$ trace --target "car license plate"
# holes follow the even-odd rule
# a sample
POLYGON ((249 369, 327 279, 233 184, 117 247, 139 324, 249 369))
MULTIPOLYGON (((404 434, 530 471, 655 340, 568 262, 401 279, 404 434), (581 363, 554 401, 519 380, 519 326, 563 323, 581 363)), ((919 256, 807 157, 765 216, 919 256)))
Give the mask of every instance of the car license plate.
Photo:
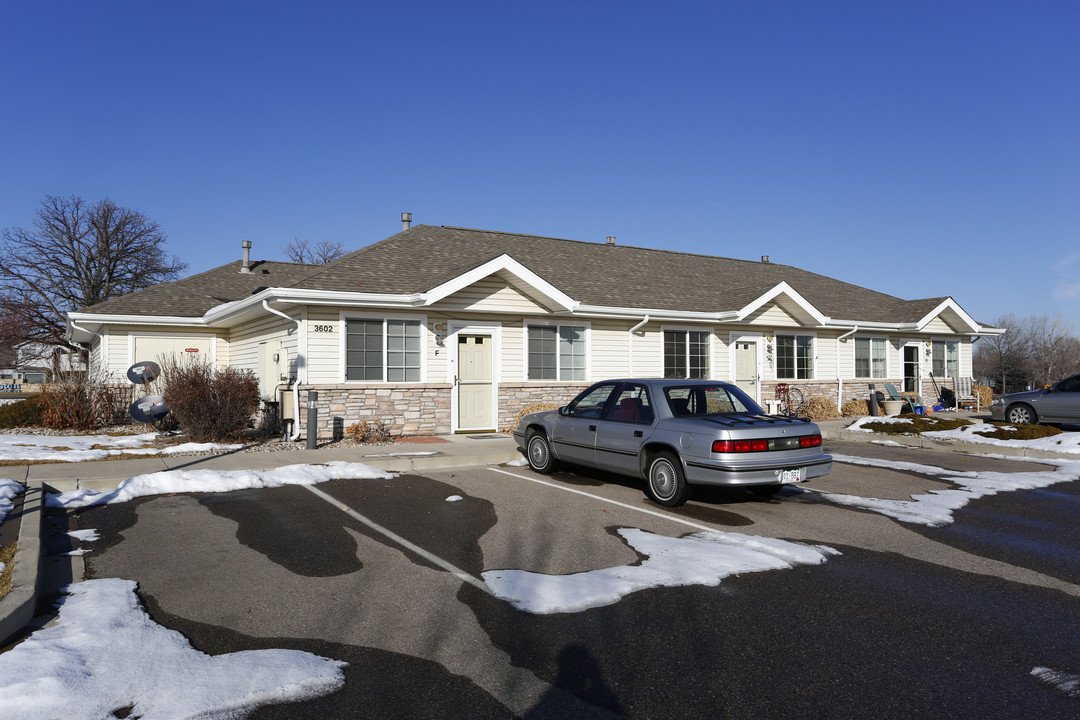
POLYGON ((780 477, 780 482, 785 484, 801 482, 803 478, 803 468, 797 468, 795 469, 783 470, 779 471, 780 477))

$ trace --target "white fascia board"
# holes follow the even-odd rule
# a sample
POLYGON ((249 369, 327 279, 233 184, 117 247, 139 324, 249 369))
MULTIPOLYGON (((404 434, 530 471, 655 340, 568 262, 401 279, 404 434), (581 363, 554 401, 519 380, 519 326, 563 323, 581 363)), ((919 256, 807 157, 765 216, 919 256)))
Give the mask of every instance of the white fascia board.
POLYGON ((209 310, 201 319, 208 325, 220 324, 232 318, 254 310, 262 311, 262 302, 286 302, 302 305, 373 306, 395 308, 414 308, 424 305, 423 296, 419 294, 408 295, 363 293, 283 288, 269 288, 242 300, 223 304, 209 310))
POLYGON ((969 329, 969 332, 975 332, 981 329, 981 326, 972 318, 950 297, 940 303, 936 308, 919 320, 916 324, 919 329, 923 328, 939 315, 946 310, 952 310, 969 329))
POLYGON ((915 331, 919 329, 919 324, 910 322, 904 323, 874 322, 859 320, 846 320, 829 318, 827 323, 820 326, 825 329, 842 329, 849 330, 857 326, 860 331, 869 330, 896 331, 915 331))
POLYGON ((570 314, 576 316, 581 316, 622 319, 627 318, 640 320, 643 316, 649 316, 650 320, 698 322, 727 322, 737 319, 737 313, 732 311, 720 312, 694 312, 665 309, 645 308, 624 308, 604 306, 578 305, 570 314))
POLYGON ((573 311, 579 303, 508 255, 503 254, 424 293, 424 304, 430 305, 466 288, 491 275, 502 272, 509 273, 547 297, 558 307, 565 311, 573 311))
POLYGON ((826 325, 830 319, 823 314, 789 285, 786 281, 782 281, 771 289, 737 312, 738 319, 744 319, 781 295, 787 296, 820 325, 826 325))

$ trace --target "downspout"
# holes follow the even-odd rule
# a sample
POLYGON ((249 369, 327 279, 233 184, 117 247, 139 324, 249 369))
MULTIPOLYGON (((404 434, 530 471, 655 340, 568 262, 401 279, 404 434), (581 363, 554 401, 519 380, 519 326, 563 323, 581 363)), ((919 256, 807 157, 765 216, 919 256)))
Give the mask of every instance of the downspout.
POLYGON ((842 412, 843 398, 843 381, 839 369, 840 364, 839 359, 839 342, 859 331, 859 326, 854 326, 851 330, 837 337, 837 352, 836 363, 837 371, 838 393, 838 398, 837 409, 842 412))
POLYGON ((301 320, 294 319, 282 312, 270 307, 267 300, 263 299, 262 304, 264 309, 283 318, 288 321, 296 324, 297 328, 297 373, 296 380, 293 384, 293 427, 294 431, 289 440, 296 441, 300 436, 301 432, 300 427, 299 396, 300 374, 302 367, 306 372, 306 363, 304 362, 300 353, 300 338, 301 320))
POLYGON ((629 336, 630 353, 629 374, 632 378, 635 374, 634 369, 633 334, 650 321, 650 315, 646 314, 641 321, 629 330, 629 336))

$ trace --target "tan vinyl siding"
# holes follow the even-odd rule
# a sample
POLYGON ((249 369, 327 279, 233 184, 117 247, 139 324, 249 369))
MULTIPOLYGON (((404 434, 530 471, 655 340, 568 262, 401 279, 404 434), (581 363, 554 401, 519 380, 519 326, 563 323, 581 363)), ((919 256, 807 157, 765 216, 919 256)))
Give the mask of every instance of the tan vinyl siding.
POLYGON ((769 325, 785 327, 800 327, 801 323, 796 318, 786 311, 776 303, 770 303, 747 318, 746 322, 752 325, 769 325))
POLYGON ((590 380, 624 377, 631 375, 630 363, 629 330, 632 325, 626 322, 603 320, 591 322, 591 347, 590 351, 591 371, 590 380))
POLYGON ((633 369, 632 374, 636 377, 663 377, 663 336, 660 323, 651 323, 634 334, 633 345, 633 369))
POLYGON ((523 314, 545 313, 545 309, 515 288, 508 285, 505 280, 493 275, 479 281, 439 302, 439 307, 448 309, 523 314))
MULTIPOLYGON (((313 384, 330 384, 344 382, 341 358, 342 333, 346 330, 341 319, 342 307, 309 306, 304 323, 306 342, 307 371, 306 382, 313 384)), ((385 312, 350 310, 346 314, 350 317, 384 318, 385 312)))
POLYGON ((923 329, 925 332, 936 333, 955 333, 954 329, 940 317, 937 317, 927 324, 923 329))

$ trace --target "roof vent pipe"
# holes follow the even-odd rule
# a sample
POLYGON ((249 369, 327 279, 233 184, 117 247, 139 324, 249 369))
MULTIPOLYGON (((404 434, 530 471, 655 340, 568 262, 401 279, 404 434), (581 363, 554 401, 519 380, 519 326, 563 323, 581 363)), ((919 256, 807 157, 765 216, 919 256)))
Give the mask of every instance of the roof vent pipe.
POLYGON ((411 225, 412 217, 412 212, 404 212, 400 214, 403 227, 403 231, 410 229, 411 225))
POLYGON ((762 257, 761 255, 761 262, 764 263, 769 263, 771 258, 767 255, 763 255, 762 257))
POLYGON ((616 240, 615 236, 607 236, 606 241, 608 245, 614 245, 616 244, 616 240))
POLYGON ((243 255, 243 261, 239 272, 247 274, 251 273, 250 250, 252 246, 252 242, 249 240, 242 241, 243 255))

